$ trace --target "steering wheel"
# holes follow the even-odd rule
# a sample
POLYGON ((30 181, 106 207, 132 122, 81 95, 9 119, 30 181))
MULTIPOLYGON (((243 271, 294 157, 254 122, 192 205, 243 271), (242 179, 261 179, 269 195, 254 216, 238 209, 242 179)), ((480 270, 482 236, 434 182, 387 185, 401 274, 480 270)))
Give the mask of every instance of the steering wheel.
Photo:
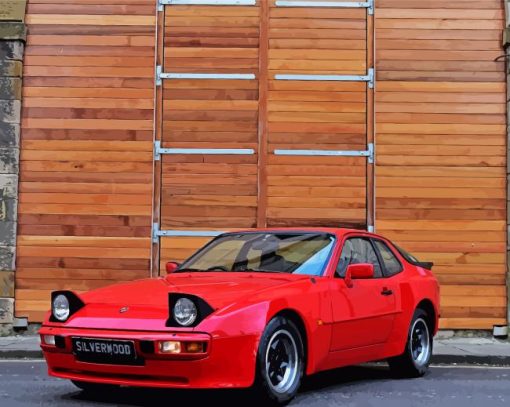
POLYGON ((225 272, 230 271, 224 266, 214 266, 209 268, 208 267, 207 271, 211 271, 216 270, 227 271, 225 272))

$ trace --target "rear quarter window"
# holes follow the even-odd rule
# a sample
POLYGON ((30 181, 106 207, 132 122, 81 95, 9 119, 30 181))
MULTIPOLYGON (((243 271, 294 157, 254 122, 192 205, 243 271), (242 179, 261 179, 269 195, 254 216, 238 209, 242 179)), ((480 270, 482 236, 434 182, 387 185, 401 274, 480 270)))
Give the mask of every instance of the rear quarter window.
POLYGON ((389 277, 399 273, 403 270, 403 266, 393 253, 389 247, 382 241, 378 240, 374 240, 374 243, 380 254, 384 264, 386 273, 389 277))

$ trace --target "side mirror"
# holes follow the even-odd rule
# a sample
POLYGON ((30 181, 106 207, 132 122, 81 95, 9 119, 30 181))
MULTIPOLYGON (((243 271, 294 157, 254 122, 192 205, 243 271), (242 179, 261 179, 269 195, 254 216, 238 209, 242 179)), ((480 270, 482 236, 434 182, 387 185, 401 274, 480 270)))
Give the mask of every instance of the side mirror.
POLYGON ((166 270, 167 274, 171 274, 172 273, 179 268, 180 264, 176 262, 169 262, 167 263, 166 264, 166 270))
POLYGON ((357 279, 370 279, 374 277, 374 265, 367 263, 360 263, 358 264, 352 264, 347 267, 345 278, 345 282, 348 287, 352 287, 352 280, 357 279))

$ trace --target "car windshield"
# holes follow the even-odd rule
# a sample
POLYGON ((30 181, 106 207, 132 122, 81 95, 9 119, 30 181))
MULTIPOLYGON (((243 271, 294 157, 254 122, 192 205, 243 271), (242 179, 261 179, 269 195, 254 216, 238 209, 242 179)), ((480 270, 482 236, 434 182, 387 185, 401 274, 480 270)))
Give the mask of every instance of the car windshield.
POLYGON ((326 233, 253 233, 226 234, 218 237, 182 264, 175 272, 200 271, 249 272, 273 272, 299 274, 318 276, 322 275, 330 257, 335 240, 334 236, 326 233))

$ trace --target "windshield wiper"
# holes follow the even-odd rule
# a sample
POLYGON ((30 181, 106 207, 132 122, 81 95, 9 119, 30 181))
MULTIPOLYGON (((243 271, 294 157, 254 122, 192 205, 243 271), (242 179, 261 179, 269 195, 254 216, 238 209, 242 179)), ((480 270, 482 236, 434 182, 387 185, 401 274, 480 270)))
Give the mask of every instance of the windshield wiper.
POLYGON ((175 271, 174 272, 174 273, 185 272, 198 272, 203 271, 198 269, 192 268, 185 268, 183 269, 179 269, 175 271))
POLYGON ((252 272, 269 273, 289 273, 285 271, 282 271, 269 270, 257 269, 245 269, 243 270, 235 270, 233 271, 240 272, 252 272))
MULTIPOLYGON (((270 273, 290 273, 286 271, 265 270, 261 269, 244 269, 242 270, 229 270, 226 272, 251 272, 270 273)), ((211 269, 202 269, 190 268, 187 268, 183 269, 179 269, 173 272, 175 273, 196 272, 212 272, 223 271, 225 270, 211 269)))

